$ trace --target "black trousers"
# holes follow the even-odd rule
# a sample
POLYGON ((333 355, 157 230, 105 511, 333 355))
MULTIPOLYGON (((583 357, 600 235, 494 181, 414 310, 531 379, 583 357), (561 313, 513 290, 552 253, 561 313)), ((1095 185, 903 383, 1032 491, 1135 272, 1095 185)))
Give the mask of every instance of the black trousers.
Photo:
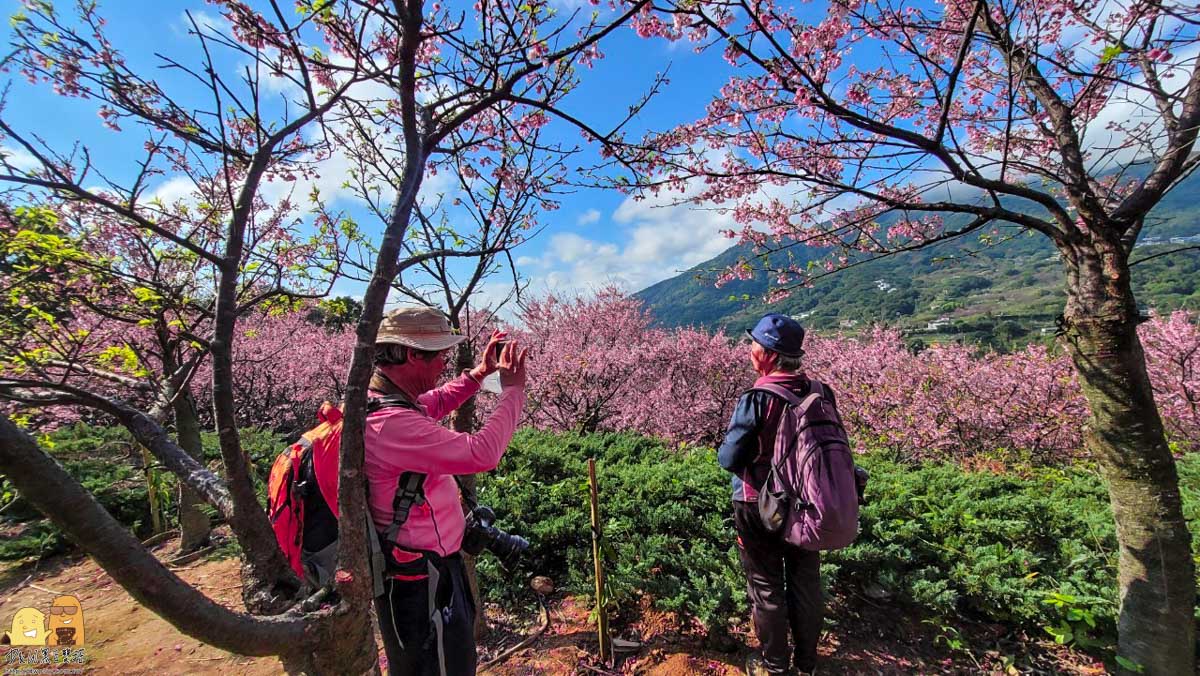
POLYGON ((734 519, 740 557, 746 578, 755 632, 762 646, 764 662, 771 673, 787 671, 792 662, 799 671, 812 671, 816 666, 817 646, 822 629, 823 613, 818 552, 800 549, 763 530, 756 503, 734 501, 734 519), (789 652, 789 634, 795 648, 789 652))
POLYGON ((475 676, 477 658, 474 637, 475 608, 466 581, 464 563, 459 555, 445 559, 439 571, 432 612, 429 594, 432 576, 423 580, 407 581, 392 579, 384 580, 384 594, 374 600, 388 663, 388 675, 393 676, 475 676))

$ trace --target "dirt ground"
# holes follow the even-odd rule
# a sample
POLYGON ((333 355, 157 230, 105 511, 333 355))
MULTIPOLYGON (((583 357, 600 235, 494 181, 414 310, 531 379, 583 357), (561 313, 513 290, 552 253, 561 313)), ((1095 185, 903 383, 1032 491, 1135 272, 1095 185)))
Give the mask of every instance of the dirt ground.
MULTIPOLYGON (((88 557, 72 556, 11 568, 0 574, 0 619, 5 631, 17 610, 29 606, 47 613, 54 598, 62 593, 77 596, 83 609, 86 641, 84 672, 98 674, 281 674, 280 662, 273 658, 250 658, 232 655, 189 638, 139 605, 88 557)), ((832 624, 821 640, 822 674, 1103 673, 1103 666, 1090 657, 1038 639, 1008 634, 1002 627, 970 624, 952 630, 918 620, 902 609, 858 599, 836 598, 827 612, 832 624)), ((746 626, 734 627, 723 640, 707 639, 699 628, 683 626, 672 616, 653 610, 647 603, 614 623, 614 635, 639 645, 618 656, 616 665, 601 665, 595 656, 596 638, 585 607, 573 598, 552 598, 550 629, 530 646, 480 673, 510 676, 549 674, 642 674, 664 676, 691 674, 743 674, 742 666, 753 641, 746 626)), ((176 568, 181 577, 227 607, 241 609, 236 559, 201 560, 176 568)), ((514 617, 489 607, 490 633, 480 648, 481 664, 519 642, 540 624, 536 612, 514 617)), ((178 544, 169 541, 154 548, 159 558, 172 558, 178 544)), ((0 647, 0 665, 5 664, 4 647, 0 647)), ((0 667, 0 673, 10 673, 12 667, 0 667)))

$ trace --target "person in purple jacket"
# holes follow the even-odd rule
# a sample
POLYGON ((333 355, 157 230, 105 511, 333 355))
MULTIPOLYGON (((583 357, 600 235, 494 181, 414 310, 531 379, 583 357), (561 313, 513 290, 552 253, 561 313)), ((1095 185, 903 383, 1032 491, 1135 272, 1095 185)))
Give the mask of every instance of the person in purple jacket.
MULTIPOLYGON (((733 514, 739 554, 747 582, 754 628, 762 647, 762 656, 751 655, 746 667, 749 675, 790 673, 793 666, 800 674, 814 671, 823 619, 823 606, 819 570, 819 553, 790 545, 764 529, 757 508, 758 493, 768 475, 779 424, 786 402, 767 392, 751 390, 742 395, 735 408, 724 440, 718 451, 718 463, 733 475, 733 514), (789 652, 789 634, 795 648, 789 652)), ((804 328, 792 318, 779 314, 766 314, 748 334, 751 340, 751 364, 759 376, 754 385, 777 384, 804 398, 812 385, 802 369, 804 328)), ((831 404, 834 394, 826 387, 831 404)))
POLYGON ((389 561, 382 595, 374 600, 390 673, 417 676, 462 676, 476 673, 476 649, 473 634, 475 608, 468 589, 460 551, 466 526, 455 476, 491 471, 497 466, 517 426, 525 398, 526 352, 502 332, 494 332, 477 365, 440 387, 435 387, 446 366, 449 350, 466 338, 454 333, 442 313, 430 308, 404 308, 388 314, 381 323, 376 341, 376 369, 370 384, 371 411, 366 420, 364 470, 367 481, 370 513, 389 561), (459 433, 438 423, 479 391, 483 378, 499 369, 502 389, 496 408, 476 434, 459 433), (400 487, 410 486, 409 498, 402 501, 400 487))

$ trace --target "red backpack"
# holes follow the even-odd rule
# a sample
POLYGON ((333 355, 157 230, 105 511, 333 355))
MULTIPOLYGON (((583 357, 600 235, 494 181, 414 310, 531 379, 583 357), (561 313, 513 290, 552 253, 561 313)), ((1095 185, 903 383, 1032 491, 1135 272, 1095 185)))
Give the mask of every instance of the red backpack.
MULTIPOLYGON (((276 458, 268 479, 268 513, 278 543, 295 573, 316 588, 331 582, 336 564, 338 533, 338 476, 340 443, 343 426, 342 410, 325 401, 317 412, 318 426, 306 432, 276 458)), ((423 499, 422 487, 424 475, 406 472, 397 483, 393 523, 387 534, 392 538, 406 519, 411 505, 423 499)), ((376 576, 376 593, 382 593, 382 572, 398 564, 390 557, 384 557, 376 530, 368 514, 367 523, 372 564, 376 576)), ((368 413, 387 407, 397 406, 415 409, 415 405, 401 395, 370 398, 367 408, 368 413)), ((404 556, 401 552, 392 552, 391 557, 404 556)), ((403 561, 417 560, 417 554, 403 561)))
POLYGON ((268 481, 268 513, 278 542, 293 570, 303 579, 305 574, 302 556, 304 550, 317 551, 336 540, 338 457, 342 427, 342 411, 328 402, 323 402, 317 413, 319 425, 303 434, 300 439, 279 455, 272 466, 268 481), (329 521, 333 527, 332 538, 327 531, 329 521), (323 512, 328 512, 329 518, 323 518, 323 512))

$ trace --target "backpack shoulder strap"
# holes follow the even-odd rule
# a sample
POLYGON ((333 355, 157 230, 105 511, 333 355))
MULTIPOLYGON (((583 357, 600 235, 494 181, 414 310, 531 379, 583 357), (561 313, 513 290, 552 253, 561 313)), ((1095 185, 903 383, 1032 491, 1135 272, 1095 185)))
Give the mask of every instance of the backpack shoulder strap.
MULTIPOLYGON (((392 503, 393 517, 385 533, 386 540, 394 543, 400 529, 408 519, 413 505, 424 499, 423 487, 427 474, 416 472, 405 472, 399 477, 392 503)), ((367 414, 386 408, 396 407, 419 411, 419 407, 403 394, 396 393, 367 399, 367 414)))
POLYGON ((366 409, 368 414, 386 408, 395 407, 406 408, 412 410, 419 410, 418 406, 407 397, 401 394, 392 394, 379 397, 368 398, 366 409))
POLYGON ((807 396, 802 400, 791 391, 781 386, 773 384, 766 384, 754 387, 749 391, 759 391, 766 392, 782 399, 790 406, 800 408, 800 414, 804 415, 813 404, 824 395, 824 388, 819 382, 814 380, 807 396))
POLYGON ((399 478, 393 501, 393 518, 386 532, 387 541, 394 543, 399 530, 408 519, 412 506, 424 497, 423 486, 427 474, 416 472, 404 472, 399 478))
POLYGON ((800 399, 791 391, 779 385, 773 384, 764 384, 753 387, 748 391, 759 391, 768 393, 786 401, 789 405, 796 406, 801 404, 800 399))

